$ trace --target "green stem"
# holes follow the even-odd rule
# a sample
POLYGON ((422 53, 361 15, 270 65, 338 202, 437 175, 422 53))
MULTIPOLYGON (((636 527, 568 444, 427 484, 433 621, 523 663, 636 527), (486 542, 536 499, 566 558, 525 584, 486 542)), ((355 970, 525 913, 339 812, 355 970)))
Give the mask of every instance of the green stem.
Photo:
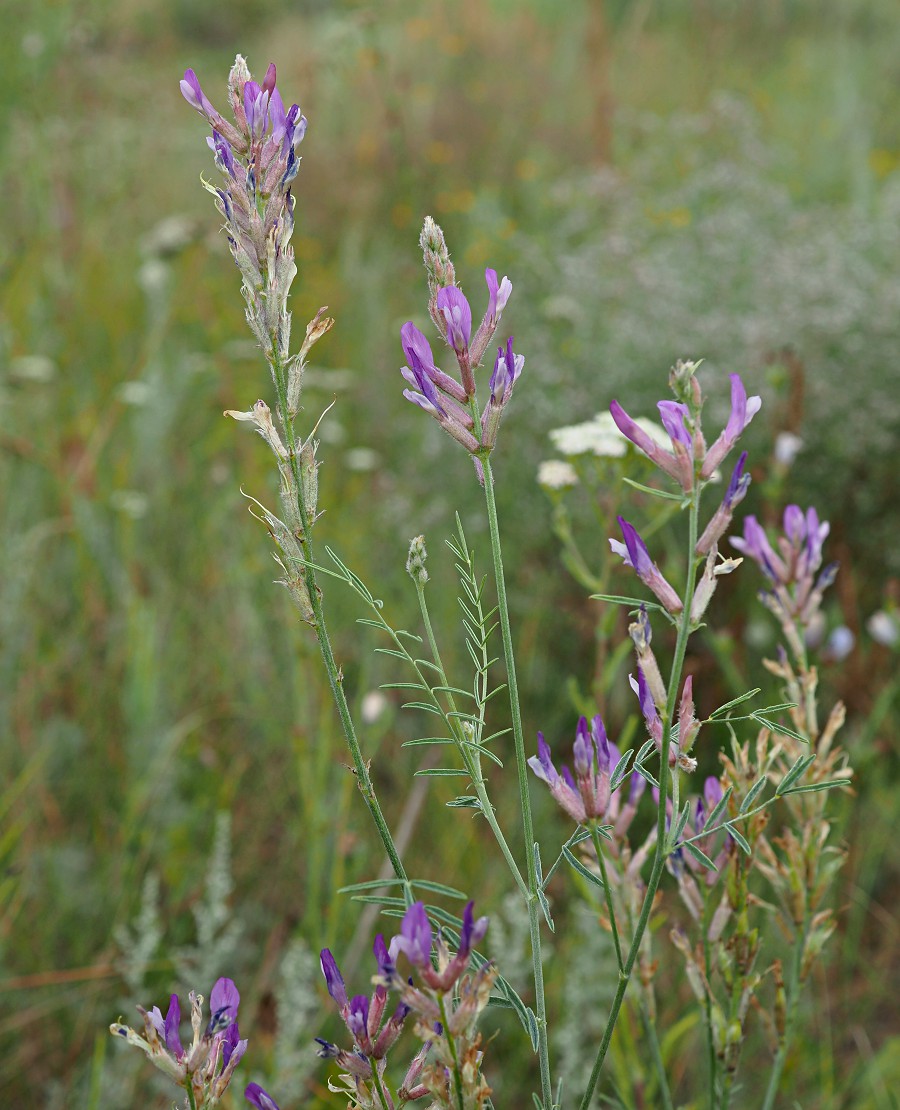
MULTIPOLYGON (((710 1110, 716 1110, 717 1088, 719 1082, 717 1057, 713 1035, 712 1018, 712 1004, 710 996, 706 993, 704 1002, 709 1075, 710 1110)), ((704 959, 704 970, 707 983, 711 983, 712 973, 712 955, 709 938, 709 932, 712 908, 714 904, 712 898, 708 897, 702 923, 702 928, 704 959)))
POLYGON ((673 1110, 673 1105, 669 1088, 664 1064, 654 1022, 651 1017, 646 1005, 642 1003, 639 1008, 643 1028, 657 1080, 659 1091, 660 1103, 664 1110, 673 1110))
POLYGON ((688 556, 685 588, 683 596, 684 605, 678 625, 678 632, 669 682, 660 756, 659 797, 656 844, 649 880, 631 945, 623 968, 619 974, 619 981, 602 1039, 585 1093, 580 1104, 580 1110, 587 1110, 594 1093, 627 988, 651 914, 653 904, 668 852, 666 829, 666 805, 669 789, 670 770, 668 758, 674 717, 679 695, 688 639, 691 633, 690 608, 695 586, 697 563, 695 552, 698 536, 699 494, 695 488, 689 507, 689 533, 688 556))
POLYGON ((384 1090, 382 1080, 378 1073, 376 1065, 378 1061, 372 1061, 372 1069, 373 1085, 377 1092, 383 1110, 390 1110, 393 1100, 389 1103, 384 1090))
POLYGON ((313 613, 313 622, 328 680, 354 766, 359 787, 396 876, 406 884, 408 879, 388 825, 377 799, 366 761, 363 757, 343 686, 343 674, 335 659, 326 627, 321 594, 313 567, 314 555, 311 540, 312 519, 304 494, 299 462, 298 444, 292 420, 288 414, 286 373, 285 367, 275 356, 271 364, 278 398, 280 415, 286 438, 290 464, 295 486, 297 502, 302 528, 298 538, 304 557, 304 577, 313 613))
POLYGON ((192 1087, 192 1078, 190 1075, 187 1080, 187 1088, 186 1086, 190 1110, 196 1110, 196 1103, 192 1087))
POLYGON ((445 997, 441 995, 439 1001, 439 1007, 444 1033, 450 1053, 453 1064, 454 1087, 459 1110, 464 1110, 464 1097, 462 1079, 455 1042, 450 1029, 451 1029, 446 1010, 445 997))
POLYGON ((794 1026, 799 998, 802 966, 811 923, 808 910, 798 933, 786 985, 787 1006, 784 1031, 780 1038, 763 1105, 761 1110, 772 1110, 786 1061, 794 1026))
POLYGON ((538 1037, 538 1049, 543 1107, 548 1110, 553 1106, 541 947, 538 895, 538 880, 534 855, 534 834, 527 775, 527 764, 515 665, 492 471, 489 459, 485 457, 482 461, 484 474, 484 487, 491 542, 500 623, 507 677, 523 828, 528 884, 527 906, 529 917, 538 1037))
POLYGON ((619 933, 616 921, 612 897, 599 830, 596 821, 591 821, 590 828, 592 839, 600 868, 608 914, 610 922, 619 972, 623 970, 624 965, 619 933))

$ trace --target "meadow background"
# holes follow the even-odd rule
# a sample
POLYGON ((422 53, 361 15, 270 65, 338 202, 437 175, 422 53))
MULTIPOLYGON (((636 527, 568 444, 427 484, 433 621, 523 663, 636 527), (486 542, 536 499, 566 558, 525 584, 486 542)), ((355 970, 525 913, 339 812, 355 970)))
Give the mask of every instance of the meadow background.
MULTIPOLYGON (((316 348, 305 397, 311 424, 336 396, 322 429, 319 546, 328 541, 385 601, 396 625, 414 625, 415 598, 403 570, 409 538, 426 533, 436 621, 456 619, 454 571, 445 545, 457 506, 485 565, 488 545, 468 462, 401 395, 399 325, 426 315, 418 231, 426 213, 441 222, 477 316, 487 263, 516 285, 504 322, 528 361, 502 432, 496 467, 527 731, 569 742, 577 713, 599 700, 612 734, 630 725, 623 666, 561 557, 552 503, 535 482, 538 463, 557 454, 547 432, 604 410, 616 395, 632 414, 649 414, 675 357, 705 357, 707 388, 725 402, 725 372, 738 369, 766 406, 745 437, 756 481, 743 508, 772 520, 786 502, 813 503, 833 525, 827 553, 843 565, 827 606, 829 626, 848 625, 856 644, 842 664, 821 660, 823 706, 844 697, 857 795, 836 799, 848 858, 835 893, 841 927, 812 977, 783 1105, 889 1109, 900 1086, 898 655, 866 632, 871 613, 900 604, 900 368, 900 8, 891 0, 384 0, 380 2, 145 0, 29 3, 3 0, 0 51, 0 736, 0 1096, 5 1106, 167 1107, 172 1096, 138 1054, 110 1041, 108 1022, 224 974, 238 981, 250 1049, 240 1072, 266 1083, 284 1107, 329 1105, 311 1038, 337 1033, 318 980, 316 952, 327 943, 363 989, 366 947, 379 927, 336 887, 377 875, 381 864, 347 762, 312 639, 277 586, 267 540, 239 490, 274 502, 270 456, 258 439, 220 415, 272 393, 243 321, 238 277, 199 175, 214 176, 202 122, 181 99, 177 80, 190 65, 217 107, 236 51, 258 76, 275 59, 281 88, 309 117, 297 195, 295 329, 325 304, 338 324, 316 348), (805 445, 788 473, 771 460, 779 431, 801 435, 805 445)), ((474 891, 515 983, 525 924, 501 894, 497 862, 479 825, 445 803, 443 780, 410 779, 420 757, 399 744, 417 731, 395 695, 367 697, 393 675, 350 597, 332 588, 325 604, 384 806, 409 846, 409 871, 474 891)), ((577 1086, 588 1009, 612 995, 610 952, 558 882, 554 966, 570 965, 550 1002, 562 1030, 553 1051, 577 1086)), ((699 702, 707 710, 762 676, 758 655, 774 647, 775 623, 751 607, 759 581, 751 567, 718 600, 694 671, 711 676, 699 702)), ((531 1066, 518 1025, 498 1018, 497 1106, 525 1105, 515 1083, 531 1066)), ((684 1105, 699 1105, 697 1029, 682 1021, 664 1045, 684 1105)), ((587 486, 572 500, 572 521, 600 566, 612 492, 587 486)), ((662 973, 661 996, 674 1022, 685 1009, 681 974, 662 973)), ((628 1023, 617 1036, 614 1069, 640 1066, 628 1023)), ((543 837, 566 836, 547 798, 535 797, 543 837)), ((465 658, 459 633, 447 645, 450 661, 465 658)), ((752 1071, 742 1105, 755 1105, 752 1071)))

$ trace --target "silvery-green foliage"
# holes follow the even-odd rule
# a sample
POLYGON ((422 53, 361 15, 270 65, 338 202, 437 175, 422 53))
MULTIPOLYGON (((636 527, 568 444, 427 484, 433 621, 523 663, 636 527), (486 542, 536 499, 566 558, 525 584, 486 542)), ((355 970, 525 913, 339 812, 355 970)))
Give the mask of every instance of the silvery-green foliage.
POLYGON ((275 996, 277 1011, 277 1030, 274 1049, 274 1074, 281 1090, 300 1091, 308 1077, 317 1066, 317 1059, 312 1047, 320 1019, 321 1003, 314 986, 321 974, 318 959, 302 939, 298 938, 290 943, 282 959, 275 996))
POLYGON ((160 878, 154 871, 146 876, 142 887, 140 907, 137 915, 131 925, 121 924, 116 926, 113 933, 114 940, 120 951, 118 968, 128 988, 128 997, 139 997, 143 995, 147 969, 158 949, 164 933, 159 910, 160 878))
POLYGON ((501 970, 505 979, 518 989, 527 983, 530 972, 529 939, 529 922, 527 910, 518 894, 508 893, 491 916, 491 928, 487 936, 489 956, 501 970))
POLYGON ((175 958, 179 979, 185 983, 212 983, 226 969, 237 966, 235 958, 243 931, 243 925, 230 906, 233 883, 231 871, 231 818, 228 812, 223 811, 217 814, 211 850, 206 872, 206 885, 203 898, 194 908, 197 939, 194 945, 180 949, 175 958))
POLYGON ((552 1046, 558 1074, 565 1076, 566 1090, 579 1093, 585 1089, 603 1032, 614 993, 618 974, 611 934, 601 927, 596 912, 586 905, 576 905, 567 929, 568 941, 562 993, 562 1012, 553 1029, 552 1046))

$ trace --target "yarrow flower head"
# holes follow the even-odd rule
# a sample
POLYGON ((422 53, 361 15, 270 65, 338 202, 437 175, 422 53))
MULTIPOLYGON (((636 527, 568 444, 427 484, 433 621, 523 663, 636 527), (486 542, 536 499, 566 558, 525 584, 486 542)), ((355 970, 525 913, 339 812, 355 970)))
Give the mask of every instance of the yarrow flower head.
POLYGON ((236 1068, 246 1050, 248 1041, 240 1039, 237 1018, 240 995, 232 979, 220 978, 214 985, 210 995, 210 1017, 204 1024, 202 1011, 203 997, 192 991, 190 995, 193 1041, 185 1048, 180 1037, 181 1006, 177 995, 171 995, 165 1019, 157 1006, 148 1011, 141 1007, 137 1007, 143 1018, 144 1030, 142 1034, 119 1022, 110 1025, 110 1032, 145 1052, 152 1063, 166 1074, 178 1085, 190 1091, 196 1105, 214 1105, 225 1092, 236 1068))

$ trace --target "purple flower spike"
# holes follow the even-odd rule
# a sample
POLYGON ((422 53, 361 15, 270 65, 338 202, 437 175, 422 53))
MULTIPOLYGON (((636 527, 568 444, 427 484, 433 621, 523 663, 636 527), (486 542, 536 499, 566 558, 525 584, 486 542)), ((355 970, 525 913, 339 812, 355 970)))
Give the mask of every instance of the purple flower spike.
POLYGON ((701 478, 705 480, 711 477, 761 407, 761 399, 758 395, 748 398, 742 381, 739 374, 731 374, 731 412, 726 427, 707 453, 704 459, 701 471, 701 478))
POLYGON ((632 567, 640 578, 653 592, 668 611, 673 614, 679 613, 683 608, 683 603, 672 587, 663 576, 651 558, 645 544, 634 527, 621 516, 617 518, 624 538, 624 544, 613 539, 609 540, 611 549, 622 557, 626 565, 632 567))
POLYGON ((608 741, 603 723, 599 716, 595 716, 590 725, 585 717, 581 717, 578 723, 574 745, 575 779, 564 764, 560 775, 551 761, 550 750, 542 734, 538 732, 538 756, 529 758, 528 763, 537 776, 549 785, 552 797, 577 824, 584 824, 588 819, 603 818, 610 808, 610 770, 619 757, 618 750, 608 741), (597 752, 596 765, 593 757, 595 748, 597 752))
POLYGON ((390 950, 392 955, 399 951, 404 952, 413 965, 422 968, 431 968, 432 931, 423 902, 416 902, 407 909, 401 924, 401 933, 392 940, 390 950))
POLYGON ((219 119, 219 114, 212 105, 203 92, 196 74, 191 68, 185 71, 184 78, 180 83, 180 88, 183 96, 190 105, 203 115, 212 123, 219 119))
POLYGON ((281 1110, 275 1102, 261 1086, 255 1083, 250 1083, 245 1089, 244 1095, 247 1101, 254 1105, 259 1110, 281 1110))
POLYGON ((348 1001, 344 981, 332 954, 329 949, 325 948, 320 952, 320 964, 328 992, 332 998, 342 1009, 348 1005, 348 1001))
POLYGON ((473 910, 474 902, 470 901, 465 907, 463 915, 463 924, 460 936, 458 955, 462 957, 467 957, 472 948, 479 944, 486 934, 489 922, 486 916, 479 917, 477 920, 473 920, 473 910))
POLYGON ((448 286, 439 290, 437 297, 437 307, 444 317, 446 340, 459 355, 467 350, 471 337, 472 315, 468 301, 461 291, 454 286, 448 286))

